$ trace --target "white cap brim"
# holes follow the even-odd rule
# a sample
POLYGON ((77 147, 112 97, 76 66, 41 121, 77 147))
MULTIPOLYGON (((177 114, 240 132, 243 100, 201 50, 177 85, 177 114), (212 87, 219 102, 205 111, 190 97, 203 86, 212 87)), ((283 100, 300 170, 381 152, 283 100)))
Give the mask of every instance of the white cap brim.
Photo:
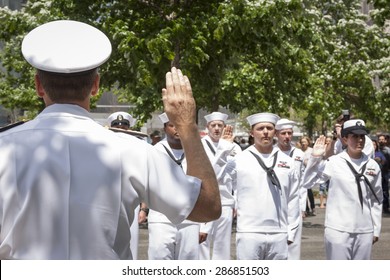
POLYGON ((283 118, 284 119, 279 119, 276 124, 275 127, 276 131, 277 130, 291 129, 297 124, 293 121, 291 121, 287 119, 283 118))
POLYGON ((23 55, 29 64, 38 69, 50 72, 59 73, 77 73, 95 69, 109 59, 112 50, 111 44, 107 36, 99 30, 87 24, 80 22, 68 20, 60 20, 44 24, 34 29, 26 35, 22 43, 22 51, 23 55))
POLYGON ((247 120, 250 126, 252 126, 258 123, 267 122, 267 123, 271 123, 275 125, 279 119, 279 116, 276 115, 272 113, 258 113, 247 117, 247 120))
POLYGON ((214 112, 212 113, 204 116, 204 117, 208 123, 212 121, 221 121, 225 122, 227 120, 228 116, 229 115, 219 112, 214 112))

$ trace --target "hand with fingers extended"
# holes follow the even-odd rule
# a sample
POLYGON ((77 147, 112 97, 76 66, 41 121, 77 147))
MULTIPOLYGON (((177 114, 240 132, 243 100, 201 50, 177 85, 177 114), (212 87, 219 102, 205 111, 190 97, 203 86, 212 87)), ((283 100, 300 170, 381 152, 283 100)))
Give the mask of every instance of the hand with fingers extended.
POLYGON ((322 157, 324 154, 326 149, 326 145, 325 143, 326 137, 323 135, 321 135, 316 141, 313 147, 312 154, 313 157, 322 157))
POLYGON ((195 125, 196 123, 195 117, 196 113, 196 106, 195 101, 192 94, 192 90, 190 82, 187 76, 183 75, 180 69, 176 69, 175 67, 172 67, 171 72, 167 72, 166 77, 166 87, 162 91, 162 99, 164 106, 164 110, 168 116, 169 120, 173 123, 178 130, 189 125, 195 125))
POLYGON ((231 125, 226 125, 224 129, 223 128, 222 136, 221 138, 228 141, 232 143, 234 141, 233 128, 231 125))
POLYGON ((166 113, 170 122, 172 122, 180 136, 180 140, 187 160, 187 175, 198 178, 201 182, 201 186, 198 198, 191 212, 187 218, 190 220, 198 222, 207 222, 218 219, 221 214, 221 203, 218 182, 213 168, 204 149, 196 122, 196 104, 193 97, 191 85, 187 76, 183 75, 180 69, 172 67, 170 72, 166 73, 166 87, 162 91, 162 99, 165 113, 166 113))

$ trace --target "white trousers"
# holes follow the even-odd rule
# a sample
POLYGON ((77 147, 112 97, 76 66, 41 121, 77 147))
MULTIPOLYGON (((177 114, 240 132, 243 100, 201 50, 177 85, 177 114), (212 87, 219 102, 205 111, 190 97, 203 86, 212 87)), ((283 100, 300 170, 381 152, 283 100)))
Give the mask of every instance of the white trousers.
POLYGON ((329 228, 325 228, 324 240, 325 244, 326 256, 328 260, 367 260, 371 259, 371 255, 373 238, 373 233, 353 233, 343 232, 329 228))
POLYGON ((199 260, 199 224, 180 224, 176 226, 169 223, 157 223, 153 222, 148 224, 149 238, 148 256, 149 260, 199 260))
POLYGON ((301 256, 301 241, 302 233, 303 221, 302 214, 300 217, 299 226, 298 226, 294 241, 292 244, 288 245, 288 260, 300 260, 301 256))
POLYGON ((138 254, 139 234, 139 229, 138 218, 139 210, 140 206, 137 206, 134 212, 134 219, 130 227, 131 240, 130 241, 130 249, 132 253, 133 259, 133 260, 137 260, 138 258, 138 254))
POLYGON ((236 233, 237 251, 237 260, 287 260, 288 251, 287 238, 287 233, 256 233, 247 232, 243 233, 236 233))
POLYGON ((207 237, 206 241, 202 242, 199 246, 199 256, 200 260, 231 260, 231 236, 233 216, 233 207, 229 206, 222 206, 222 212, 220 218, 212 222, 211 230, 207 237))

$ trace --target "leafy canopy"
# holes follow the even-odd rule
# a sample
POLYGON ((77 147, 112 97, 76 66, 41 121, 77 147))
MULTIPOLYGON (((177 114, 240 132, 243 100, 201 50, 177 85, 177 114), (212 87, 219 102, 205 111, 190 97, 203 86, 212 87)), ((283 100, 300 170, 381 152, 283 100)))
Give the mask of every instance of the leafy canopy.
POLYGON ((68 19, 79 20, 95 26, 105 32, 113 44, 112 58, 100 69, 102 90, 110 90, 117 94, 120 101, 136 105, 131 112, 143 121, 147 120, 153 111, 162 110, 161 89, 164 85, 166 71, 173 65, 181 68, 190 79, 198 107, 210 111, 218 110, 221 105, 237 113, 245 110, 246 114, 262 111, 271 111, 287 117, 293 110, 303 117, 304 124, 310 132, 317 128, 319 123, 331 123, 346 107, 360 117, 371 121, 377 127, 388 128, 385 124, 390 122, 389 57, 390 42, 388 34, 384 32, 384 21, 388 16, 389 8, 382 5, 385 1, 372 1, 378 9, 371 12, 372 18, 361 13, 361 1, 357 0, 305 0, 256 0, 205 1, 185 0, 80 0, 65 0, 47 1, 37 0, 28 2, 21 11, 0 10, 0 40, 4 47, 0 54, 1 62, 5 71, 0 73, 0 101, 6 108, 22 108, 37 113, 44 105, 35 95, 33 81, 34 70, 29 67, 20 54, 21 40, 28 31, 45 22, 58 19, 68 19))

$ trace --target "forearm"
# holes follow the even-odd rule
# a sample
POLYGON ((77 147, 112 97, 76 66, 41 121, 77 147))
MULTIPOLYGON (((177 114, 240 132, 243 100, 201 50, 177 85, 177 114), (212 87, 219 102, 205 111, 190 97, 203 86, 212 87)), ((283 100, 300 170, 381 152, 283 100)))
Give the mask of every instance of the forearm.
POLYGON ((301 187, 305 189, 308 189, 313 187, 318 183, 320 179, 319 174, 320 165, 322 161, 322 157, 313 157, 311 156, 308 161, 308 163, 304 172, 302 176, 302 183, 301 187))
POLYGON ((166 73, 166 89, 162 89, 162 98, 164 105, 164 109, 167 114, 169 119, 175 126, 180 136, 181 141, 187 161, 187 174, 199 178, 202 182, 200 193, 193 209, 188 218, 194 221, 201 222, 205 222, 216 219, 221 215, 221 205, 218 185, 214 171, 203 147, 195 120, 196 105, 192 93, 191 85, 187 76, 183 76, 182 72, 174 67, 172 67, 171 72, 166 73))
POLYGON ((219 189, 215 173, 203 147, 198 130, 196 125, 190 125, 190 126, 183 128, 179 132, 187 161, 187 174, 198 178, 202 180, 202 185, 200 194, 193 210, 188 218, 191 220, 201 222, 205 222, 216 219, 220 216, 221 208, 219 189))

